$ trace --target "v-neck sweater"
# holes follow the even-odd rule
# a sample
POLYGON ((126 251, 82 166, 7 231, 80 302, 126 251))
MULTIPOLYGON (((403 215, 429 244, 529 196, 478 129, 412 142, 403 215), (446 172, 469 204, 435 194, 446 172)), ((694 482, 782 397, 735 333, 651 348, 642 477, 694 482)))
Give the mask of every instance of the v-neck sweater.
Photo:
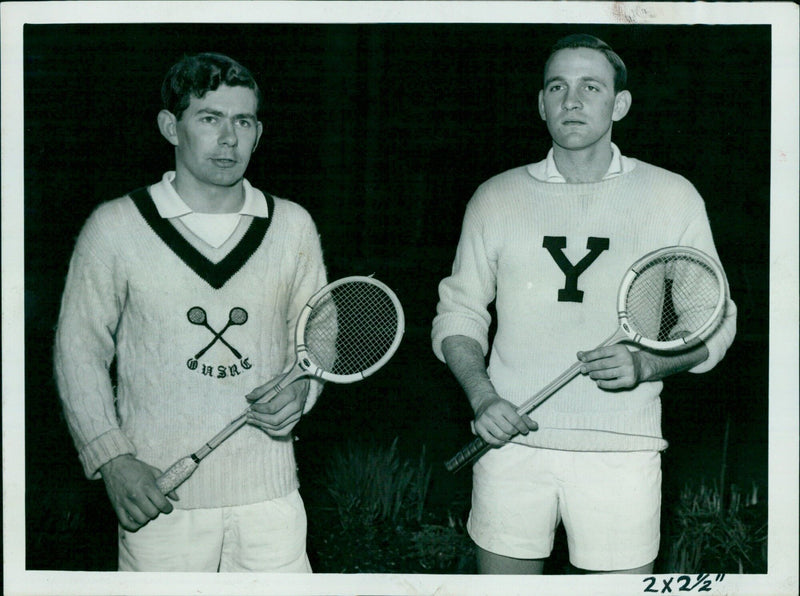
MULTIPOLYGON (((141 190, 100 205, 87 221, 78 237, 68 273, 55 340, 55 371, 65 417, 87 477, 99 479, 99 466, 117 456, 128 453, 164 471, 178 459, 194 452, 248 407, 245 395, 287 368, 294 360, 294 325, 307 299, 327 281, 316 227, 307 211, 292 201, 268 197, 270 218, 243 217, 240 227, 226 243, 214 250, 193 237, 189 230, 160 217, 147 191, 141 190), (109 369, 116 358, 116 379, 110 379, 109 369), (217 255, 202 254, 201 245, 217 255)), ((299 487, 291 438, 275 439, 247 424, 204 459, 195 473, 177 489, 179 508, 219 507, 251 503, 283 496, 299 487)), ((316 384, 305 406, 311 409, 319 389, 316 384)))

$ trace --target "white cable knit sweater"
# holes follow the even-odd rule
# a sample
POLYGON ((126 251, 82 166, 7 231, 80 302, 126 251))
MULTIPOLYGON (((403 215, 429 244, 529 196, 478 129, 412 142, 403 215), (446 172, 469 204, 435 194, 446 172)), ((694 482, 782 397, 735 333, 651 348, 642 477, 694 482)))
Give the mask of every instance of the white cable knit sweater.
MULTIPOLYGON (((488 372, 499 395, 519 406, 576 361, 576 352, 594 348, 617 328, 616 295, 624 271, 644 254, 664 246, 688 244, 718 258, 703 201, 693 186, 683 177, 637 160, 634 168, 619 176, 591 184, 547 184, 531 176, 531 166, 516 168, 496 176, 479 187, 467 207, 451 275, 440 282, 437 312, 431 333, 435 356, 442 360, 441 341, 448 336, 461 335, 476 339, 488 353, 490 317, 487 307, 496 297, 497 329, 491 348, 488 372)), ((531 417, 539 423, 539 430, 513 440, 527 445, 569 450, 604 451, 662 450, 668 445, 661 435, 661 381, 643 383, 632 390, 612 393, 601 390, 589 377, 578 376, 534 411, 531 417)), ((707 343, 710 357, 691 372, 708 371, 722 358, 735 336, 736 306, 728 300, 724 321, 707 343)))
MULTIPOLYGON (((99 478, 98 467, 125 452, 164 470, 178 459, 195 451, 248 407, 245 395, 293 363, 295 321, 307 299, 327 282, 315 223, 302 207, 289 201, 268 197, 269 218, 243 217, 238 229, 211 260, 199 251, 200 243, 184 226, 160 218, 148 194, 132 194, 100 205, 86 223, 78 239, 67 278, 55 341, 55 371, 66 419, 87 477, 99 478), (113 388, 108 369, 117 356, 117 385, 113 388)), ((193 475, 177 490, 180 508, 218 507, 251 503, 284 496, 298 487, 292 439, 276 440, 248 424, 209 455, 193 475)), ((312 407, 320 388, 315 383, 305 409, 312 407)))

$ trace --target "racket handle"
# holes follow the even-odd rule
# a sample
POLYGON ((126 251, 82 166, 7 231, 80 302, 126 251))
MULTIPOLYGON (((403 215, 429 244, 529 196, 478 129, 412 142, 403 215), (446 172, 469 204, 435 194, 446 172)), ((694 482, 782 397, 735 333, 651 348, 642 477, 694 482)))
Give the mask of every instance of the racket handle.
POLYGON ((155 481, 162 494, 167 494, 179 486, 194 473, 200 462, 204 458, 223 442, 246 424, 247 416, 247 409, 245 412, 231 422, 213 438, 200 449, 191 455, 182 458, 175 463, 155 481))
POLYGON ((167 494, 182 484, 188 477, 192 475, 197 468, 199 463, 191 456, 186 456, 178 461, 174 464, 155 481, 162 494, 167 494))
POLYGON ((481 437, 477 437, 463 448, 453 457, 445 463, 445 468, 450 472, 456 472, 472 461, 477 459, 490 449, 490 445, 484 441, 481 437))
POLYGON ((518 407, 517 412, 520 415, 528 414, 544 401, 568 383, 579 374, 582 364, 579 360, 569 368, 543 388, 523 404, 518 407))

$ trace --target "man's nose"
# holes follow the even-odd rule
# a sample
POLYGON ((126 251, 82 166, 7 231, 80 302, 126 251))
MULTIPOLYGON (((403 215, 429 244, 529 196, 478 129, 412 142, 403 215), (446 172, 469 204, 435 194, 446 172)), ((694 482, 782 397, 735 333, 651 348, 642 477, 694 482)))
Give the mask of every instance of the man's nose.
POLYGON ((568 89, 564 97, 563 106, 564 109, 567 110, 577 109, 582 107, 582 103, 579 97, 577 90, 568 89))
POLYGON ((218 142, 223 145, 234 146, 238 143, 238 139, 236 135, 234 124, 224 119, 220 127, 218 142))

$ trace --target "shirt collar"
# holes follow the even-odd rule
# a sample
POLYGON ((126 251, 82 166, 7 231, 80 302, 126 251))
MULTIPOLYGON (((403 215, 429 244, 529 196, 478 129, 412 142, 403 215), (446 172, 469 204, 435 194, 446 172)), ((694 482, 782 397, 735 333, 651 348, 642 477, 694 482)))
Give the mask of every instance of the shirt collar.
MULTIPOLYGON (((545 159, 541 161, 528 166, 528 170, 531 175, 538 180, 545 182, 556 183, 565 183, 566 179, 559 172, 554 159, 554 152, 551 147, 545 159)), ((611 143, 612 153, 612 158, 608 168, 602 179, 609 179, 627 172, 633 169, 636 162, 622 155, 618 147, 613 143, 611 143)))
MULTIPOLYGON (((168 171, 163 176, 161 181, 151 186, 150 192, 159 214, 163 218, 172 218, 181 217, 193 213, 192 209, 183 201, 172 185, 175 175, 175 171, 168 171)), ((261 191, 252 187, 248 181, 244 178, 243 183, 245 197, 243 206, 237 214, 265 218, 269 216, 269 212, 266 199, 261 191)))

